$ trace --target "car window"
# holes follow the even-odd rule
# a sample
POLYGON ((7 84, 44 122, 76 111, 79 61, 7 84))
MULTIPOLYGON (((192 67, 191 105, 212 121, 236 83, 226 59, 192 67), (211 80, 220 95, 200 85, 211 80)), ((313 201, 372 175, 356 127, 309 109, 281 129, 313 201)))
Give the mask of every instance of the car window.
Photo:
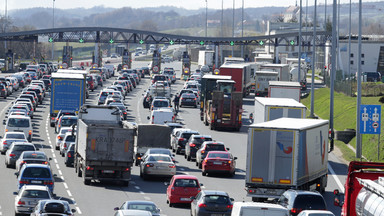
POLYGON ((163 156, 150 156, 148 159, 148 161, 164 162, 171 162, 171 159, 169 157, 163 156))
POLYGON ((180 136, 183 138, 184 138, 188 140, 194 133, 184 133, 180 136))
POLYGON ((298 196, 297 196, 294 202, 294 208, 305 209, 311 209, 315 210, 326 209, 326 206, 324 201, 322 197, 321 196, 311 195, 300 195, 298 196))
POLYGON ((25 135, 23 133, 21 134, 6 134, 6 139, 25 139, 25 135))
POLYGON ((167 101, 154 101, 154 107, 167 107, 169 105, 167 101))
POLYGON ((75 142, 76 140, 76 136, 67 136, 65 140, 65 141, 70 142, 75 142))
POLYGON ((285 208, 288 204, 288 200, 286 196, 283 195, 279 198, 278 203, 278 204, 284 206, 285 208))
POLYGON ((197 187, 199 186, 197 181, 193 179, 176 179, 175 183, 174 184, 175 187, 197 187))
POLYGON ((50 171, 49 172, 48 168, 33 167, 29 167, 25 169, 22 175, 23 178, 51 178, 50 171))
POLYGON ((35 151, 35 148, 33 146, 29 145, 15 145, 12 150, 15 151, 35 151))
POLYGON ((128 209, 141 210, 149 211, 153 213, 156 213, 156 207, 154 205, 148 204, 130 204, 129 206, 128 204, 128 209))
POLYGON ((224 145, 216 144, 210 144, 206 145, 206 150, 213 151, 217 150, 220 151, 225 151, 225 149, 224 145))
POLYGON ((163 154, 170 155, 170 151, 165 149, 152 149, 151 151, 150 149, 150 154, 163 154))
POLYGON ((14 118, 10 118, 8 121, 8 125, 6 126, 11 127, 30 127, 29 120, 30 119, 14 118))
POLYGON ((205 196, 205 203, 210 203, 221 204, 225 204, 229 202, 229 201, 228 197, 224 196, 214 195, 207 195, 209 196, 205 196))
POLYGON ((36 190, 25 190, 22 195, 22 197, 29 198, 37 198, 46 199, 50 199, 50 197, 48 191, 36 190))
POLYGON ((213 153, 209 153, 207 157, 210 158, 219 158, 226 159, 230 159, 230 155, 229 154, 215 153, 211 154, 213 153))
POLYGON ((70 126, 74 124, 77 124, 77 118, 73 118, 69 119, 62 119, 61 124, 61 126, 70 126))
POLYGON ((36 152, 24 152, 23 157, 25 159, 31 158, 36 159, 46 159, 46 157, 44 153, 36 152))
POLYGON ((193 139, 193 143, 196 144, 200 144, 200 145, 205 141, 212 141, 212 138, 206 137, 197 137, 193 139))

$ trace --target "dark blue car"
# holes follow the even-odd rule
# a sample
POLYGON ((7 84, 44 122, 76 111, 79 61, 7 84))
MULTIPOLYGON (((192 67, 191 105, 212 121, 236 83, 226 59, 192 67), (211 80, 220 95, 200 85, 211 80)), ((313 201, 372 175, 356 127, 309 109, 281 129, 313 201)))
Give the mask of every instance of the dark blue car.
POLYGON ((18 183, 18 189, 19 189, 24 185, 40 185, 47 186, 53 193, 54 187, 54 176, 49 165, 37 164, 25 164, 22 168, 19 173, 16 173, 16 174, 18 178, 17 185, 18 183))

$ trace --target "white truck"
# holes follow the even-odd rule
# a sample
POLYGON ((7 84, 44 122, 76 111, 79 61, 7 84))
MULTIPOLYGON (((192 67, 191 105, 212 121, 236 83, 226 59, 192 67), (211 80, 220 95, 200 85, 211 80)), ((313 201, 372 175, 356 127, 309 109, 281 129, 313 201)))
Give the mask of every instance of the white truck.
POLYGON ((327 185, 328 161, 328 121, 316 119, 280 118, 279 119, 250 125, 248 132, 245 185, 248 196, 252 197, 252 201, 263 201, 269 198, 279 198, 286 190, 290 189, 309 190, 315 187, 317 191, 324 192, 327 185))
POLYGON ((290 81, 289 65, 287 64, 264 64, 260 66, 260 70, 263 71, 273 71, 278 72, 279 76, 278 77, 278 81, 290 81))
POLYGON ((210 69, 211 72, 214 64, 214 51, 208 50, 201 50, 199 51, 198 62, 198 67, 199 69, 204 66, 208 66, 210 69))
POLYGON ((151 111, 151 116, 148 116, 147 119, 150 120, 150 124, 156 124, 163 125, 167 123, 175 122, 176 118, 176 116, 173 110, 173 108, 159 108, 151 111))
POLYGON ((268 97, 277 98, 290 98, 294 99, 299 102, 300 102, 301 96, 301 85, 299 82, 295 82, 275 81, 271 81, 269 82, 268 93, 268 97))
POLYGON ((273 120, 284 117, 295 118, 306 118, 306 106, 302 104, 293 99, 289 98, 271 98, 255 97, 255 108, 254 123, 260 123, 273 120))
POLYGON ((260 96, 261 97, 266 96, 268 95, 269 81, 277 81, 278 79, 278 72, 270 71, 257 71, 256 70, 254 80, 255 78, 255 88, 254 92, 256 96, 260 96))
POLYGON ((133 164, 134 142, 136 133, 136 129, 131 125, 121 121, 119 108, 110 106, 83 105, 79 112, 79 118, 77 126, 77 132, 74 159, 74 167, 79 177, 83 177, 84 184, 89 185, 92 180, 110 180, 122 182, 124 186, 128 186, 131 175, 131 168, 133 164))

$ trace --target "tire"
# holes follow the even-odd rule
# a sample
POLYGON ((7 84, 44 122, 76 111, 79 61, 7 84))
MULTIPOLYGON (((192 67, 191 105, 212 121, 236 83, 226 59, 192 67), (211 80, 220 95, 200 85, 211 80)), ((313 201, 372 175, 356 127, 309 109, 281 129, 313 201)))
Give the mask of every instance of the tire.
POLYGON ((70 164, 66 161, 65 163, 66 167, 70 167, 70 164))
POLYGON ((187 159, 187 155, 185 154, 184 153, 184 158, 187 159))
POLYGON ((198 161, 196 159, 195 164, 197 167, 198 165, 198 161))
POLYGON ((201 169, 202 169, 202 163, 198 163, 198 168, 201 169))
POLYGON ((82 172, 80 168, 80 166, 77 162, 77 166, 76 170, 77 168, 77 173, 78 177, 82 177, 82 172))
POLYGON ((170 202, 168 203, 169 207, 173 207, 174 205, 174 204, 170 202))
POLYGON ((236 175, 235 172, 237 171, 232 171, 234 172, 230 173, 230 177, 234 177, 236 175))
POLYGON ((191 156, 189 156, 191 155, 187 156, 187 161, 191 161, 191 156))
POLYGON ((11 165, 9 164, 5 161, 6 168, 11 168, 11 165))
POLYGON ((90 185, 91 184, 91 180, 89 179, 84 179, 83 181, 85 185, 90 185))
POLYGON ((203 171, 202 172, 202 176, 206 176, 207 174, 207 172, 203 171))

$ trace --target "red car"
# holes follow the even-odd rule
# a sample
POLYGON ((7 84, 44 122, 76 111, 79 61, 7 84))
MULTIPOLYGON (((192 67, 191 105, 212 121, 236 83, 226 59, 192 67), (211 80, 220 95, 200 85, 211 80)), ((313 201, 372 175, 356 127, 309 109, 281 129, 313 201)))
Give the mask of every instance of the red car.
POLYGON ((95 80, 96 80, 94 76, 89 75, 88 77, 87 75, 87 83, 90 90, 93 91, 97 88, 97 86, 95 82, 95 80))
POLYGON ((192 175, 174 175, 171 180, 167 189, 167 202, 171 208, 175 203, 190 203, 192 202, 191 197, 195 197, 201 190, 200 186, 203 186, 201 185, 196 177, 192 175))
POLYGON ((230 152, 222 151, 210 151, 205 158, 202 163, 202 175, 204 176, 208 174, 209 173, 228 173, 229 175, 234 176, 235 174, 236 164, 235 160, 237 160, 237 157, 233 157, 231 153, 230 152))

